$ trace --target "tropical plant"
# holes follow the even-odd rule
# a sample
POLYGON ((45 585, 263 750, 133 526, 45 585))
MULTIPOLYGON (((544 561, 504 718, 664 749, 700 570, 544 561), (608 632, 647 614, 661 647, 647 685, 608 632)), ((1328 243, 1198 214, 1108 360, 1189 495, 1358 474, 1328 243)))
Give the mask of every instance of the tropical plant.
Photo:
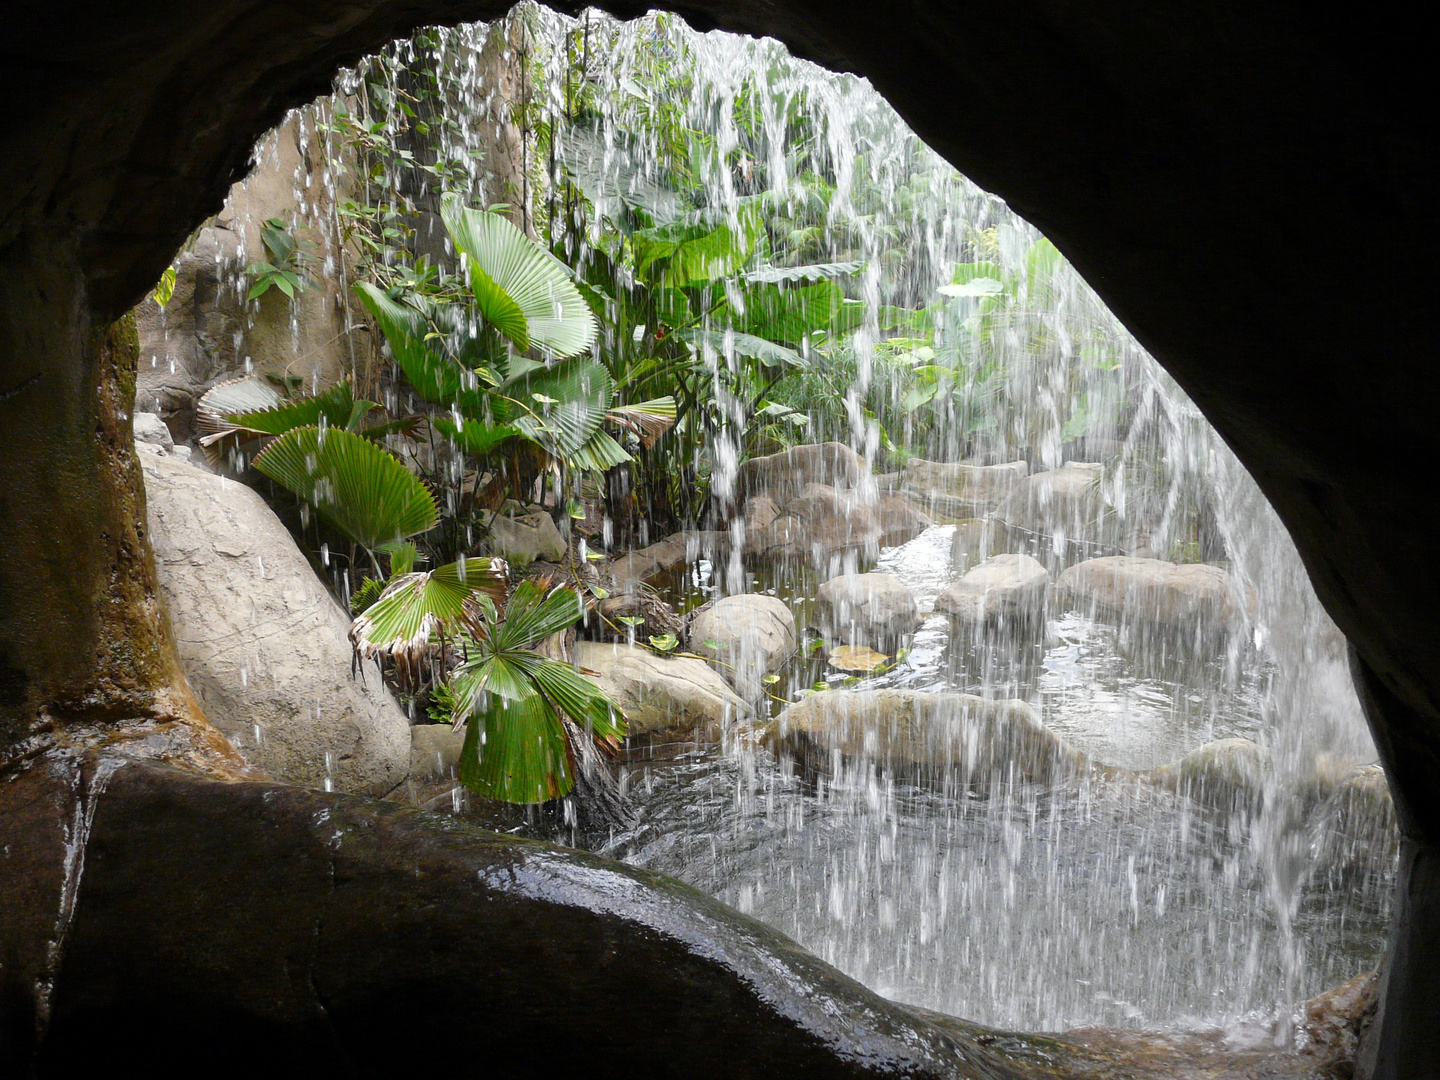
POLYGON ((251 263, 246 272, 254 279, 247 296, 249 300, 257 299, 274 287, 291 300, 308 286, 309 280, 305 272, 311 258, 310 250, 313 246, 309 241, 297 239, 280 218, 272 217, 261 225, 261 238, 269 259, 251 263))
POLYGON ((397 573, 377 600, 353 623, 351 636, 361 656, 407 657, 408 664, 436 637, 449 637, 460 659, 445 681, 452 717, 467 726, 458 775, 467 788, 486 797, 514 803, 536 803, 561 798, 573 789, 578 769, 576 739, 584 736, 616 750, 627 731, 624 718, 616 704, 568 665, 536 652, 535 645, 570 628, 583 615, 579 596, 567 587, 550 588, 533 580, 519 583, 502 612, 496 601, 497 561, 462 560, 429 573, 397 573))
POLYGON ((310 505, 351 542, 365 549, 378 576, 381 568, 376 554, 391 551, 403 541, 433 529, 440 515, 431 492, 382 444, 387 435, 412 433, 417 418, 407 417, 391 422, 370 422, 378 406, 373 402, 356 399, 347 380, 320 394, 287 400, 262 380, 251 377, 220 384, 202 397, 198 411, 202 431, 201 445, 222 461, 226 445, 237 451, 242 440, 263 447, 253 461, 254 468, 310 505))
POLYGON ((462 303, 449 282, 423 272, 387 290, 363 281, 355 289, 381 329, 394 359, 419 397, 448 411, 435 424, 465 452, 481 460, 505 460, 504 483, 484 500, 498 506, 507 490, 524 499, 534 478, 544 471, 576 470, 601 473, 632 458, 604 426, 648 444, 674 420, 675 404, 668 396, 616 407, 613 381, 605 367, 584 354, 598 332, 595 317, 563 264, 498 214, 465 208, 454 198, 445 199, 442 215, 469 287, 462 303))

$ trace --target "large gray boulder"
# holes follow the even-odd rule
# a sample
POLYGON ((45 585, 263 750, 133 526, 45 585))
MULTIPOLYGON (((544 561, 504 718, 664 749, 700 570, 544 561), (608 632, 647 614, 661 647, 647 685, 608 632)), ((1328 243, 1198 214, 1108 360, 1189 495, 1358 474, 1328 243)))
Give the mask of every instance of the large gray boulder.
POLYGON ((919 501, 931 515, 948 518, 968 518, 982 516, 993 510, 1012 494, 1029 473, 1026 461, 1017 461, 994 465, 980 465, 969 463, 944 463, 915 458, 906 462, 902 472, 902 481, 906 491, 919 501))
POLYGON ((1257 603, 1252 591, 1242 588, 1225 569, 1205 564, 1181 564, 1131 556, 1115 556, 1088 560, 1067 568, 1060 576, 1055 588, 1065 602, 1123 624, 1180 635, 1195 640, 1207 640, 1238 629, 1257 603))
POLYGON ((735 493, 740 502, 759 494, 768 494, 782 504, 799 494, 807 485, 818 484, 842 490, 873 486, 870 471, 864 459, 849 446, 838 442, 797 446, 772 455, 748 459, 740 465, 735 493))
POLYGON ((746 533, 744 551, 747 556, 771 560, 809 561, 820 571, 837 572, 845 556, 876 555, 884 534, 874 493, 851 488, 843 489, 816 483, 808 483, 784 503, 779 514, 766 526, 746 533))
POLYGON ((1033 629, 1043 620, 1049 575, 1043 565, 1028 555, 1011 553, 994 556, 968 572, 959 580, 942 591, 935 601, 935 613, 946 615, 959 630, 1005 632, 1033 629))
POLYGON ((934 521, 922 511, 908 495, 882 491, 877 497, 876 514, 881 534, 879 542, 884 546, 897 546, 914 538, 933 525, 934 521))
POLYGON ((1269 752, 1252 741, 1241 738, 1228 738, 1207 743, 1188 753, 1178 761, 1141 774, 1153 782, 1177 791, 1204 805, 1220 810, 1258 810, 1271 769, 1269 752))
POLYGON ((1034 708, 1021 700, 994 701, 971 695, 885 689, 859 692, 829 691, 813 694, 782 712, 764 731, 764 740, 779 752, 795 755, 810 772, 831 772, 837 758, 853 763, 864 762, 943 788, 959 787, 983 791, 1014 782, 1060 783, 1092 768, 1088 758, 1045 727, 1034 708))
POLYGON ((817 590, 816 601, 822 632, 828 640, 851 646, 872 646, 883 652, 893 653, 905 636, 914 632, 922 620, 912 591, 897 576, 881 573, 841 575, 826 582, 817 590))
POLYGON ((503 513, 497 515, 489 523, 489 532, 484 543, 490 553, 502 557, 514 567, 525 567, 538 560, 558 563, 563 561, 568 553, 568 544, 551 517, 543 508, 531 507, 526 512, 510 516, 503 513))
POLYGON ((1046 544, 1065 554, 1076 543, 1082 550, 1119 541, 1119 518, 1107 507, 1102 490, 1103 468, 1102 464, 1067 461, 1060 469, 1033 474, 1020 481, 1013 492, 996 508, 996 517, 1009 526, 1043 538, 1046 544))
POLYGON ((352 649, 347 636, 350 622, 265 501, 250 488, 157 453, 139 454, 145 480, 150 533, 161 590, 185 673, 208 718, 229 737, 247 760, 278 779, 354 792, 383 794, 399 786, 408 774, 411 745, 408 720, 373 670, 362 678, 352 676, 352 649))
POLYGON ((631 740, 693 735, 714 742, 738 722, 752 719, 754 711, 705 661, 691 657, 667 656, 630 644, 577 641, 573 651, 573 664, 600 687, 625 712, 631 740))
POLYGON ((699 611, 691 622, 688 634, 690 649, 718 664, 740 695, 750 701, 756 701, 762 696, 764 676, 775 671, 795 654, 797 646, 795 619, 788 606, 775 596, 746 594, 725 597, 699 611))

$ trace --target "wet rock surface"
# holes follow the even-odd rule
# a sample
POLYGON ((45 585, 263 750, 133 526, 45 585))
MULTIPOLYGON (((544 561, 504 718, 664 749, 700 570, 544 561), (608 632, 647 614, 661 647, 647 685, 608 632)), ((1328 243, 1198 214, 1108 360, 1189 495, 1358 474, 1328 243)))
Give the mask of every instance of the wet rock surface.
POLYGON ((844 557, 874 556, 878 551, 883 532, 874 493, 809 482, 787 501, 768 525, 745 534, 745 552, 748 557, 781 561, 810 562, 820 571, 837 569, 844 557))
POLYGON ((575 644, 573 658, 577 668, 593 673, 592 680, 620 706, 628 719, 630 739, 650 739, 667 736, 689 736, 693 734, 710 741, 717 740, 726 728, 753 716, 752 706, 703 660, 692 657, 665 656, 640 646, 581 641, 575 644))
POLYGON ((1022 461, 993 465, 979 465, 968 463, 946 463, 917 459, 907 461, 900 476, 906 490, 930 515, 946 518, 968 518, 979 517, 993 511, 1013 493, 1028 474, 1028 464, 1022 461))
POLYGON ((788 939, 673 880, 569 849, 507 837, 421 811, 273 783, 222 783, 151 763, 100 756, 62 755, 29 763, 0 784, 0 943, 7 977, 0 998, 7 1075, 69 1076, 115 1070, 177 1075, 202 1059, 217 1076, 340 1069, 362 1075, 472 1069, 477 1061, 529 1062, 596 1075, 965 1077, 980 1080, 1098 1077, 1346 1077, 1374 1006, 1374 979, 1365 975, 1305 1003, 1295 1045, 1234 1048, 1218 1034, 1181 1035, 1090 1029, 1058 1035, 1016 1035, 885 1000, 804 951, 788 939), (625 1001, 625 1028, 584 1022, 597 1001, 625 1001), (166 1036, 156 1038, 155 1016, 166 1016, 166 1036))
POLYGON ((768 495, 782 505, 801 493, 808 485, 815 484, 842 490, 858 489, 870 479, 870 471, 864 459, 849 446, 839 441, 797 446, 769 456, 750 458, 740 465, 735 485, 736 494, 741 501, 759 495, 768 495))
POLYGON ((1114 556, 1088 560, 1065 569, 1055 587, 1068 602, 1117 620, 1179 634, 1201 641, 1238 629, 1246 616, 1242 603, 1253 607, 1254 594, 1244 593, 1223 568, 1204 564, 1177 564, 1155 559, 1126 556, 1114 556))
POLYGON ((940 593, 935 602, 935 611, 948 617, 960 630, 972 632, 986 630, 1004 633, 1036 628, 1042 623, 1050 577, 1044 566, 1034 558, 1023 554, 1003 554, 994 556, 969 571, 959 580, 940 593))
POLYGON ((893 653, 907 634, 912 634, 921 621, 918 606, 911 590, 894 575, 878 573, 844 575, 828 580, 819 589, 816 598, 822 633, 829 640, 852 646, 873 646, 883 652, 893 653))
POLYGON ((549 513, 540 507, 531 507, 524 513, 511 516, 503 513, 495 516, 489 523, 489 532, 483 543, 488 552, 503 558, 514 567, 523 568, 537 561, 561 563, 569 552, 568 545, 549 513))
POLYGON ((352 675, 353 653, 347 636, 350 622, 296 546, 289 532, 256 491, 171 458, 147 453, 141 456, 158 578, 186 675, 208 718, 228 736, 248 761, 275 777, 318 786, 329 780, 339 790, 384 794, 403 782, 410 768, 409 722, 375 671, 352 675))
POLYGON ((689 649, 715 662, 740 695, 748 701, 756 701, 763 693, 763 676, 775 671, 795 654, 797 645, 795 619, 788 606, 776 597, 765 595, 738 595, 721 598, 696 613, 688 628, 689 649))
POLYGON ((1103 466, 1097 463, 1066 462, 1061 468, 1032 474, 1021 479, 1013 491, 995 510, 996 517, 1010 527, 1044 538, 1056 549, 1064 548, 1068 556, 1071 544, 1081 545, 1081 552, 1117 541, 1118 519, 1108 511, 1102 492, 1103 466))
POLYGON ((779 752, 793 754, 811 771, 831 772, 834 754, 852 762, 863 760, 904 775, 981 790, 1009 782, 1059 783, 1090 770, 1088 758, 1045 727, 1035 709, 1021 700, 989 700, 974 695, 887 689, 849 693, 831 691, 814 694, 783 711, 764 731, 764 740, 779 752))
POLYGON ((1258 810, 1272 768, 1269 752, 1248 739, 1230 738, 1205 744, 1188 753, 1181 759, 1144 774, 1153 782, 1177 790, 1201 804, 1224 810, 1237 809, 1258 810))

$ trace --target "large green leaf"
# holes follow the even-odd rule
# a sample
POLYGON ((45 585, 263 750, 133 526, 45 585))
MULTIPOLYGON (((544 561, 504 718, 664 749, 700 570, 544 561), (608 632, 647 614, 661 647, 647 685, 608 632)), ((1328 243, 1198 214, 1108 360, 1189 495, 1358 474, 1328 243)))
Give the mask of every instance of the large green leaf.
POLYGON ((523 352, 534 346, 556 357, 569 357, 588 349, 598 331, 594 317, 572 280, 568 269, 501 215, 465 208, 455 197, 446 197, 441 215, 456 247, 468 260, 472 290, 484 318, 523 352))
POLYGON ((504 597, 504 563, 486 558, 473 558, 445 565, 428 572, 398 574, 388 582, 380 598, 354 620, 350 635, 357 648, 367 655, 373 648, 383 648, 397 642, 425 644, 436 631, 448 628, 453 631, 466 614, 466 603, 477 591, 504 597))
POLYGON ((589 358, 572 358, 506 381, 494 391, 497 418, 509 424, 562 459, 567 459, 579 451, 595 434, 609 409, 613 394, 613 384, 605 368, 589 358))
POLYGON ((534 653, 515 653, 510 656, 513 665, 523 670, 554 706, 601 739, 609 740, 622 739, 626 734, 627 722, 615 705, 596 685, 583 677, 568 664, 559 663, 534 653))
POLYGON ((851 276, 860 270, 864 264, 857 261, 812 264, 792 267, 767 266, 745 272, 742 277, 747 284, 772 284, 822 281, 851 276))
POLYGON ((617 466, 633 460, 632 456, 613 438, 604 431, 596 431, 586 443, 567 460, 570 466, 577 469, 602 473, 617 466))
POLYGON ((435 425, 438 430, 454 439, 463 450, 477 457, 484 457, 493 452, 507 440, 522 433, 517 427, 505 424, 491 424, 465 418, 458 426, 451 417, 440 417, 435 420, 435 425))
POLYGON ((434 499, 424 485, 396 458, 372 442, 342 429, 295 428, 276 439, 254 461, 256 468, 309 503, 350 539, 372 550, 379 550, 434 527, 438 516, 434 499))
POLYGON ((280 404, 270 408, 251 411, 230 413, 224 418, 236 428, 257 433, 278 435, 297 427, 319 425, 322 418, 329 427, 356 431, 362 418, 376 405, 372 402, 356 400, 349 382, 341 382, 323 393, 280 404))
POLYGON ((507 605, 502 625, 497 628, 491 645, 497 651, 528 648, 554 634, 569 629, 583 616, 583 606, 578 595, 571 589, 562 586, 548 591, 535 582, 526 580, 517 586, 507 605))
POLYGON ((866 307, 863 302, 847 299, 834 281, 821 281, 809 285, 759 284, 746 287, 744 311, 730 311, 729 316, 736 329, 769 340, 799 346, 818 332, 833 334, 853 330, 863 323, 866 307))
POLYGON ((622 210, 638 211, 649 217, 653 225, 665 225, 680 212, 681 204, 678 194, 652 180, 654 165, 640 159, 625 147, 609 144, 594 125, 581 122, 570 126, 559 133, 556 142, 556 156, 563 169, 594 207, 598 215, 624 227, 622 210))
MULTIPOLYGON (((468 723, 458 770, 461 781, 469 789, 485 797, 520 804, 534 804, 564 797, 575 787, 569 756, 569 744, 562 724, 545 697, 532 687, 529 694, 517 698, 493 691, 483 694, 468 723)), ((506 658, 496 657, 483 661, 483 673, 476 676, 492 687, 516 685, 517 680, 506 658)))
POLYGON ((690 345, 699 357, 707 348, 724 357, 731 351, 737 355, 757 360, 766 367, 780 366, 804 369, 811 365, 796 351, 752 334, 737 332, 728 333, 706 330, 685 330, 677 332, 676 337, 690 345))

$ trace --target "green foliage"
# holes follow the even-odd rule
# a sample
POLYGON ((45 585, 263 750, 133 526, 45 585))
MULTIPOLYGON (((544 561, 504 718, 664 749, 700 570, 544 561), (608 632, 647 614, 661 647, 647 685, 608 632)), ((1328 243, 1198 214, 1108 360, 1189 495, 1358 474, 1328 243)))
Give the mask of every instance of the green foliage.
POLYGON ((501 619, 492 603, 482 599, 465 660, 453 671, 450 682, 459 711, 470 716, 459 768, 460 779, 472 790, 487 797, 518 803, 536 803, 565 796, 574 787, 575 761, 560 715, 567 715, 596 739, 616 745, 625 736, 625 720, 617 706, 571 667, 535 653, 533 646, 576 623, 582 612, 580 598, 569 588, 546 589, 530 580, 518 585, 501 619))
POLYGON ((162 311, 166 308, 173 295, 176 282, 176 268, 172 265, 164 270, 150 297, 155 301, 162 311))
POLYGON ((439 514, 431 494, 402 463, 372 442, 343 429, 306 427, 291 430, 274 440, 253 462, 258 470, 308 502, 347 537, 373 551, 387 549, 406 538, 427 531, 435 526, 439 514))
POLYGON ((570 279, 570 271, 501 215, 465 208, 452 195, 445 200, 442 213, 445 225, 458 251, 467 259, 471 288, 481 316, 523 353, 533 346, 551 358, 566 358, 588 349, 597 331, 594 317, 570 279))
POLYGON ((297 239, 286 227, 282 219, 275 217, 267 220, 261 227, 261 238, 269 258, 249 265, 246 272, 254 279, 246 299, 253 300, 263 295, 273 286, 291 300, 310 283, 304 271, 311 259, 310 251, 313 246, 309 241, 297 239))

